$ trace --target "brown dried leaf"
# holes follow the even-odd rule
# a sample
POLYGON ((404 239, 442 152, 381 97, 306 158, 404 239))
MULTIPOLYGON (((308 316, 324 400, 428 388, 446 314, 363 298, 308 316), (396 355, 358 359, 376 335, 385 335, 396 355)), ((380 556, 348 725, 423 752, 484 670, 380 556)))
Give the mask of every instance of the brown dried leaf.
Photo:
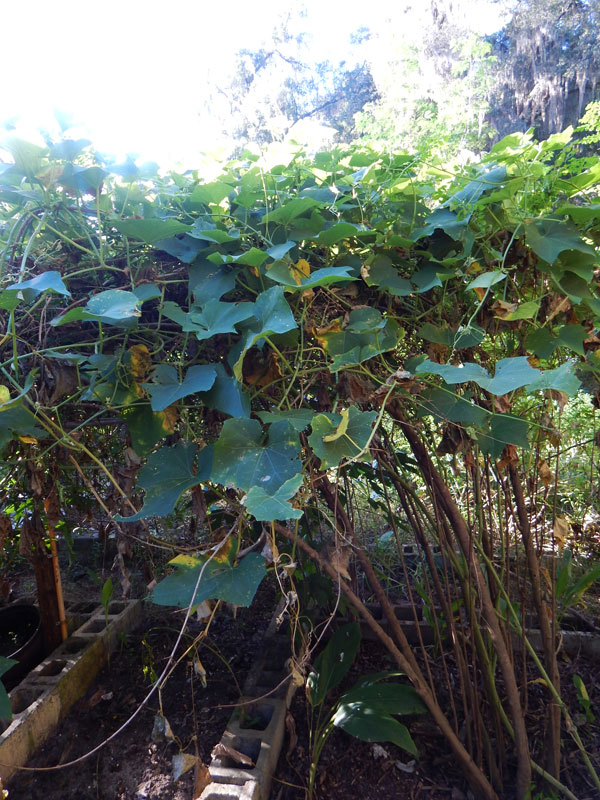
POLYGON ((292 713, 288 711, 285 718, 285 726, 288 733, 289 742, 286 755, 289 757, 295 749, 298 740, 296 730, 295 721, 292 713))
POLYGON ((482 302, 486 295, 488 291, 488 290, 482 287, 476 287, 472 290, 474 290, 478 298, 479 302, 482 302))
POLYGON ((211 752, 211 756, 214 758, 230 758, 239 763, 244 765, 253 767, 255 765, 251 758, 245 754, 221 742, 214 746, 211 752))
POLYGON ((494 408, 497 412, 505 414, 509 412, 511 409, 512 404, 509 400, 508 395, 504 395, 500 396, 494 396, 494 408))
POLYGON ((561 551, 566 543, 566 542, 570 532, 570 525, 565 515, 561 516, 557 516, 555 520, 553 532, 555 540, 561 551))
POLYGON ((161 412, 157 412, 162 416, 162 426, 166 433, 174 433, 179 414, 176 404, 173 404, 161 412))
POLYGON ((0 552, 3 551, 6 544, 13 537, 13 533, 12 526, 10 518, 6 514, 2 513, 0 516, 0 552))
POLYGON ((192 800, 198 800, 198 799, 204 790, 211 782, 211 778, 208 766, 204 764, 197 758, 194 785, 192 800))
POLYGON ((185 753, 177 753, 172 760, 172 778, 173 782, 177 782, 182 776, 192 768, 196 766, 198 760, 198 756, 185 753))
POLYGON ((545 460, 541 460, 538 464, 538 474, 543 483, 548 488, 554 480, 554 474, 545 460))
POLYGON ((510 444, 505 447, 504 454, 503 458, 499 461, 497 465, 500 472, 504 471, 504 470, 510 463, 518 464, 518 457, 517 450, 516 446, 510 444))
POLYGON ((554 389, 550 389, 546 391, 546 396, 555 401, 558 405, 560 411, 563 411, 568 402, 568 396, 564 392, 554 389))
POLYGON ((515 303, 509 303, 503 300, 499 299, 491 305, 491 310, 497 318, 501 319, 505 319, 517 310, 519 304, 515 303))

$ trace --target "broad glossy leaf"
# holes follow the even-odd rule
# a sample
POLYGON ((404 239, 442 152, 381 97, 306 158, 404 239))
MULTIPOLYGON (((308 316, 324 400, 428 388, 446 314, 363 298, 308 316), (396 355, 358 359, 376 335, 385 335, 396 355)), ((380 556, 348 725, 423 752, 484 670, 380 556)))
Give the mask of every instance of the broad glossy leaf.
POLYGON ((250 400, 244 392, 241 384, 234 378, 228 375, 223 364, 217 363, 213 365, 216 371, 216 378, 213 387, 200 398, 207 407, 237 418, 246 418, 250 416, 250 400))
POLYGON ((211 479, 223 485, 248 491, 254 486, 260 486, 268 493, 273 493, 288 480, 296 476, 300 470, 299 454, 300 446, 298 435, 287 421, 274 422, 269 428, 267 441, 258 420, 230 419, 225 421, 219 438, 214 447, 214 457, 211 479))
POLYGON ((277 421, 284 420, 288 421, 298 432, 302 431, 310 425, 316 413, 309 409, 293 409, 284 411, 280 410, 272 411, 260 411, 256 413, 264 424, 269 424, 277 421))
POLYGON ((201 259, 201 263, 193 264, 189 271, 189 288, 199 302, 204 303, 211 299, 219 299, 225 294, 235 288, 236 278, 239 270, 234 267, 223 265, 215 265, 208 261, 201 259))
POLYGON ((132 292, 116 289, 105 291, 93 296, 87 303, 85 308, 88 313, 107 323, 120 322, 124 320, 137 318, 141 315, 139 298, 132 292))
POLYGON ((472 381, 493 394, 502 395, 520 388, 537 379, 540 374, 538 370, 531 367, 526 357, 505 358, 497 362, 495 376, 491 377, 485 369, 476 363, 468 362, 460 366, 444 365, 432 362, 428 359, 418 365, 415 371, 418 374, 427 373, 440 375, 447 384, 457 384, 472 381))
POLYGON ((400 275, 397 269, 386 256, 379 256, 372 264, 365 266, 361 272, 361 275, 367 286, 374 286, 383 291, 388 291, 391 295, 402 297, 408 296, 415 291, 410 281, 400 275))
POLYGON ((59 272, 55 271, 48 271, 40 274, 28 280, 17 283, 6 287, 6 291, 23 291, 27 290, 30 294, 31 298, 35 297, 45 291, 51 291, 66 296, 70 297, 71 294, 65 285, 59 272))
POLYGON ((294 241, 287 241, 284 243, 275 245, 267 250, 268 255, 276 261, 283 259, 288 252, 298 244, 294 241))
POLYGON ((169 563, 176 565, 177 571, 163 579, 152 591, 152 602, 158 605, 175 606, 181 608, 198 605, 206 600, 219 599, 237 606, 247 607, 251 604, 260 583, 266 574, 265 559, 258 553, 248 553, 237 566, 230 562, 214 558, 208 561, 208 556, 197 557, 185 556, 178 556, 169 563), (198 578, 203 567, 205 568, 196 593, 194 591, 198 578))
POLYGON ((468 328, 461 328, 455 330, 447 326, 436 326, 430 323, 425 323, 417 330, 417 335, 428 341, 452 348, 458 349, 474 347, 481 343, 485 337, 485 333, 482 329, 475 325, 468 328))
POLYGON ((332 719, 333 724, 362 741, 373 742, 389 741, 413 755, 418 757, 418 751, 407 728, 392 717, 383 713, 374 712, 368 703, 355 702, 347 703, 341 701, 332 719))
POLYGON ((184 379, 180 383, 177 370, 170 365, 162 364, 156 367, 153 377, 153 382, 141 384, 150 393, 152 410, 156 412, 163 410, 180 399, 189 395, 208 391, 214 384, 216 377, 215 367, 211 365, 197 365, 190 367, 187 371, 184 379))
POLYGON ((348 703, 359 702, 372 709, 376 713, 384 713, 390 715, 411 715, 427 713, 428 708, 411 685, 398 683, 385 683, 378 680, 366 682, 370 676, 364 676, 358 684, 340 698, 341 703, 348 703))
POLYGON ((594 255, 594 249, 582 239, 577 229, 568 222, 561 222, 551 219, 538 219, 524 225, 527 243, 539 257, 550 264, 553 264, 563 250, 574 250, 594 255))
POLYGON ((205 205, 214 204, 218 204, 229 195, 232 190, 232 186, 222 181, 215 181, 215 182, 199 185, 195 187, 189 198, 189 202, 196 204, 201 204, 205 205))
POLYGON ((471 426, 480 426, 485 425, 489 412, 464 397, 459 396, 448 390, 435 388, 429 395, 424 398, 422 408, 419 413, 419 417, 429 413, 440 419, 446 419, 453 422, 471 426))
POLYGON ((276 209, 266 214, 263 218, 262 223, 278 223, 284 225, 288 225, 291 221, 304 214, 308 211, 323 204, 309 197, 304 197, 296 198, 288 202, 276 209))
POLYGON ((188 234, 182 236, 163 239, 156 241, 153 245, 156 249, 161 250, 176 258, 183 263, 189 263, 194 260, 200 251, 207 247, 202 242, 188 234))
POLYGON ((342 681, 350 669, 359 649, 361 638, 360 625, 354 621, 342 626, 334 633, 326 646, 316 659, 314 663, 314 668, 309 677, 307 685, 307 697, 313 707, 320 705, 325 699, 328 693, 342 681))
POLYGON ((531 393, 537 391, 549 389, 553 389, 561 391, 570 396, 574 396, 580 388, 581 383, 574 373, 574 362, 568 361, 556 369, 540 371, 534 381, 526 385, 526 392, 531 393))
POLYGON ((0 450, 4 448, 9 441, 20 436, 34 437, 36 439, 42 439, 47 436, 47 433, 36 425, 36 417, 26 409, 20 405, 16 405, 0 411, 0 450))
POLYGON ((467 219, 459 219, 455 213, 445 208, 439 208, 432 212, 422 227, 413 230, 411 234, 412 241, 417 241, 422 238, 432 236, 437 229, 441 229, 449 236, 454 239, 458 239, 463 235, 468 223, 467 219))
POLYGON ((133 239, 140 240, 148 244, 151 244, 191 230, 192 226, 173 219, 166 219, 153 218, 149 219, 130 219, 114 220, 111 223, 119 232, 128 237, 133 239))
POLYGON ((482 452, 489 455, 495 459, 499 457, 507 444, 512 444, 518 447, 529 448, 528 431, 529 427, 526 420, 511 415, 493 414, 488 417, 486 425, 476 432, 477 441, 482 452))
POLYGON ((234 366, 234 375, 239 381, 242 377, 242 366, 244 355, 249 348, 258 343, 265 336, 285 333, 296 328, 297 324, 290 308, 284 296, 284 287, 276 286, 261 293, 257 298, 254 304, 253 315, 254 319, 243 326, 241 347, 241 351, 234 366))
POLYGON ((272 494, 267 493, 261 486, 253 486, 249 491, 245 499, 244 503, 248 511, 257 521, 267 521, 297 519, 303 516, 303 510, 293 507, 288 501, 294 497, 303 483, 303 475, 299 474, 289 479, 272 494))
POLYGON ((140 302, 143 303, 155 298, 161 297, 161 290, 157 284, 151 283, 147 284, 140 284, 134 288, 133 292, 140 302))
POLYGON ((138 455, 145 456, 153 449, 156 444, 173 431, 169 423, 170 418, 162 412, 153 412, 149 403, 139 403, 121 410, 120 415, 125 422, 130 433, 132 446, 138 455))
POLYGON ((353 332, 354 321, 358 322, 361 316, 362 309, 356 309, 350 313, 348 326, 342 331, 334 331, 321 334, 318 337, 319 342, 326 352, 332 359, 330 370, 336 372, 345 366, 361 363, 377 355, 395 348, 404 334, 403 329, 399 328, 394 320, 388 320, 382 330, 373 329, 359 333, 353 332))
POLYGON ((480 275, 468 284, 466 288, 473 290, 476 288, 482 288, 487 289, 506 278, 506 274, 501 271, 491 271, 480 275))
POLYGON ((347 425, 344 433, 335 439, 325 439, 338 433, 338 427, 342 421, 342 415, 333 415, 317 414, 312 420, 312 432, 309 437, 308 441, 315 455, 320 459, 322 470, 337 467, 342 460, 352 460, 357 457, 366 446, 372 433, 372 427, 377 415, 376 412, 360 412, 354 405, 348 409, 347 425), (334 421, 329 417, 334 416, 334 421))
POLYGON ((525 347, 539 358, 546 360, 550 358, 557 345, 556 337, 553 336, 548 329, 544 327, 533 331, 529 333, 525 340, 525 347))
POLYGON ((309 289, 331 284, 357 280, 357 277, 351 273, 352 267, 337 267, 318 269, 311 273, 310 277, 301 279, 299 284, 296 280, 294 275, 288 265, 281 261, 274 264, 266 273, 267 277, 276 282, 282 284, 291 290, 296 291, 304 291, 309 289))
POLYGON ((361 228, 348 222, 339 222, 321 232, 315 241, 319 244, 328 247, 333 245, 348 238, 357 236, 361 233, 361 228))
POLYGON ((199 452, 196 445, 188 442, 179 442, 171 447, 163 447, 150 455, 149 459, 140 472, 138 487, 146 491, 143 508, 133 516, 125 517, 115 516, 116 520, 122 522, 132 522, 152 516, 166 516, 172 512, 178 499, 185 490, 209 479, 212 466, 213 446, 208 446, 199 452))

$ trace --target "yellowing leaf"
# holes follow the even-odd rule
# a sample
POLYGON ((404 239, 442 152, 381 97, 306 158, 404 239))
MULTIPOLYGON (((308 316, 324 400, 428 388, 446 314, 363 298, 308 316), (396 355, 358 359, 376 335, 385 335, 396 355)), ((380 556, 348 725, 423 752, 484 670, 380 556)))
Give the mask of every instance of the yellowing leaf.
POLYGON ((298 285, 300 285, 303 279, 310 277, 310 266, 308 262, 304 259, 299 259, 295 266, 292 267, 292 273, 295 280, 298 285))
POLYGON ((473 292, 474 290, 479 300, 481 303, 484 299, 488 291, 488 289, 481 287, 473 287, 473 292))
POLYGON ((28 444, 37 444, 38 440, 34 437, 29 435, 19 435, 18 437, 21 442, 28 444))
POLYGON ((326 334, 338 332, 342 331, 341 322, 341 318, 338 318, 326 326, 313 329, 313 333, 319 344, 325 350, 327 345, 327 339, 323 337, 326 334))
POLYGON ((162 426, 166 433, 173 433, 178 419, 178 410, 176 405, 171 405, 162 411, 157 413, 162 417, 162 426))
POLYGON ((469 274, 474 274, 478 273, 482 271, 482 268, 479 262, 475 261, 474 262, 470 264, 466 271, 468 275, 469 274))
POLYGON ((556 517, 554 525, 554 538, 561 550, 565 545, 570 529, 570 525, 565 515, 556 517))
POLYGON ((9 387, 3 386, 5 385, 0 385, 0 404, 4 404, 10 400, 10 392, 8 388, 9 387))
POLYGON ((133 345, 129 350, 129 357, 130 371, 134 381, 141 382, 145 380, 151 368, 152 364, 150 353, 145 345, 133 345))
POLYGON ((340 438, 346 434, 348 426, 349 420, 349 409, 344 409, 341 413, 342 418, 335 432, 324 436, 323 439, 324 442, 331 442, 336 440, 340 438))

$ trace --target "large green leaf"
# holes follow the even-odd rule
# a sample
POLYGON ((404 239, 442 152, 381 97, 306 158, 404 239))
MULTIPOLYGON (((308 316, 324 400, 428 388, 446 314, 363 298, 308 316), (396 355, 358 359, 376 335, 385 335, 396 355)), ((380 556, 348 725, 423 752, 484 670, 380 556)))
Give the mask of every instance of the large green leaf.
POLYGON ((382 353, 394 349, 405 333, 393 319, 385 321, 378 310, 368 309, 356 309, 350 312, 348 323, 342 332, 334 330, 318 335, 318 340, 325 351, 332 359, 330 370, 336 372, 346 366, 361 363, 382 353))
POLYGON ((45 291, 51 291, 66 296, 72 296, 64 283, 60 273, 56 271, 47 271, 28 280, 7 286, 5 291, 28 291, 32 299, 45 291))
POLYGON ((346 222, 339 222, 320 232, 319 236, 314 240, 320 245, 329 247, 348 238, 357 236, 362 231, 359 227, 353 224, 346 222))
POLYGON ((36 425, 36 419, 34 415, 21 405, 11 405, 15 402, 11 400, 4 410, 0 410, 0 450, 4 448, 9 441, 20 436, 42 439, 47 436, 47 433, 36 425))
POLYGON ((358 457, 367 444, 371 435, 373 423, 377 416, 376 412, 360 412, 354 405, 339 415, 333 415, 317 414, 312 421, 312 432, 308 439, 310 445, 314 453, 320 460, 322 469, 328 469, 338 466, 342 460, 352 460, 358 457))
POLYGON ((360 702, 371 708, 377 713, 385 713, 389 715, 411 715, 428 713, 427 707, 414 688, 410 684, 392 683, 383 683, 382 679, 387 673, 378 673, 372 676, 366 675, 361 677, 355 686, 340 698, 340 703, 349 703, 360 702))
POLYGON ((138 487, 146 491, 143 508, 131 517, 114 516, 119 522, 132 522, 152 516, 163 517, 172 512, 178 499, 185 490, 209 479, 212 466, 213 446, 208 446, 199 452, 196 445, 188 442, 179 442, 171 447, 163 447, 151 455, 140 473, 138 487))
POLYGON ((460 327, 456 330, 446 326, 436 326, 430 323, 425 323, 417 330, 417 335, 431 342, 446 346, 450 348, 459 349, 475 347, 482 342, 485 337, 485 333, 480 327, 473 325, 468 328, 460 327))
POLYGON ((125 219, 112 221, 112 225, 121 233, 130 238, 140 240, 148 244, 151 244, 191 230, 192 226, 173 219, 166 219, 152 218, 150 219, 125 219))
POLYGON ((259 417, 264 424, 269 424, 281 420, 286 420, 299 432, 307 428, 312 422, 316 412, 309 409, 294 409, 283 411, 279 410, 275 411, 257 411, 259 417))
POLYGON ((267 441, 258 420, 238 419, 230 419, 225 421, 219 438, 214 447, 214 457, 211 479, 223 485, 248 491, 254 486, 260 486, 268 493, 272 494, 291 478, 295 477, 300 471, 300 445, 297 433, 287 421, 276 422, 269 426, 267 441))
POLYGON ((236 566, 231 558, 224 559, 216 558, 209 560, 209 556, 195 557, 181 555, 170 561, 178 570, 160 581, 152 592, 152 602, 158 605, 175 606, 181 608, 198 605, 206 600, 219 599, 237 606, 247 607, 251 604, 259 585, 266 573, 265 559, 258 553, 250 553, 236 566), (194 595, 194 589, 203 568, 204 572, 194 595))
POLYGON ((213 365, 216 371, 216 379, 213 387, 200 398, 207 407, 237 418, 250 416, 250 399, 244 392, 241 384, 234 378, 228 375, 223 364, 217 363, 213 365))
POLYGON ((403 749, 416 757, 418 753, 416 746, 407 728, 391 716, 373 709, 368 702, 345 702, 342 699, 332 719, 333 724, 355 737, 363 741, 372 742, 388 741, 403 749))
POLYGON ((189 198, 189 202, 193 204, 200 204, 204 205, 215 204, 219 204, 232 190, 232 186, 222 181, 215 181, 215 182, 199 185, 194 188, 189 198))
POLYGON ((427 373, 440 375, 447 384, 457 384, 472 381, 493 394, 502 395, 519 388, 535 380, 541 374, 529 364, 526 357, 517 357, 515 358, 502 359, 496 363, 495 377, 491 377, 487 371, 479 365, 471 362, 467 362, 460 366, 437 364, 427 359, 417 366, 415 373, 427 373))
POLYGON ((163 313, 169 318, 181 325, 183 330, 187 332, 194 332, 199 340, 209 339, 218 334, 229 333, 237 333, 235 325, 254 316, 255 306, 252 302, 232 303, 224 302, 214 299, 210 299, 201 307, 193 306, 189 313, 185 313, 173 302, 166 302, 163 306, 163 313))
POLYGON ((524 225, 526 240, 528 244, 540 258, 552 265, 557 259, 562 251, 569 250, 574 250, 592 255, 596 255, 594 249, 582 239, 577 229, 569 223, 550 219, 538 219, 524 225))
POLYGON ((516 446, 525 448, 529 448, 528 433, 529 427, 526 420, 510 415, 494 414, 489 416, 484 426, 475 432, 477 441, 481 450, 495 459, 499 457, 507 444, 512 444, 516 446))
POLYGON ((322 204, 309 197, 296 198, 288 202, 276 209, 270 212, 263 217, 263 223, 271 223, 276 222, 287 226, 294 219, 304 214, 308 211, 322 204))
POLYGON ((249 491, 244 502, 248 511, 257 521, 267 521, 295 519, 299 519, 303 513, 302 509, 294 508, 288 501, 294 497, 303 482, 303 476, 299 474, 289 479, 272 494, 267 493, 261 486, 253 486, 249 491))
POLYGON ((216 368, 212 365, 198 365, 190 367, 187 371, 184 379, 179 381, 177 370, 171 366, 164 363, 156 367, 153 377, 153 382, 142 384, 150 395, 152 410, 156 412, 163 410, 182 398, 195 393, 208 391, 214 384, 216 377, 216 368))
POLYGON ((168 424, 164 414, 153 412, 149 403, 137 403, 121 410, 120 414, 126 424, 130 434, 132 446, 138 455, 145 456, 150 453, 154 446, 168 434, 172 432, 168 424))
POLYGON ((253 318, 242 326, 242 340, 240 346, 240 353, 234 365, 234 376, 241 381, 243 359, 248 349, 259 342, 265 336, 285 333, 296 328, 297 324, 293 314, 284 296, 284 289, 280 286, 275 286, 261 293, 254 302, 253 318))
POLYGON ((340 683, 349 671, 358 652, 361 639, 360 625, 354 621, 344 625, 335 632, 326 646, 316 659, 314 663, 314 668, 307 681, 307 697, 313 707, 320 705, 325 699, 328 693, 340 683))
POLYGON ((91 298, 84 308, 78 308, 72 309, 61 316, 55 318, 51 321, 51 325, 56 326, 72 322, 85 320, 102 322, 108 324, 120 324, 126 322, 135 322, 141 315, 140 307, 141 301, 133 292, 116 289, 101 292, 91 298))
POLYGON ((295 291, 303 291, 314 288, 331 284, 357 280, 357 277, 351 273, 353 267, 334 267, 315 270, 309 277, 301 279, 299 284, 295 278, 293 272, 285 262, 281 261, 273 264, 266 274, 268 278, 287 287, 289 289, 295 291))
POLYGON ((570 396, 575 395, 581 386, 581 383, 574 373, 574 362, 569 361, 555 369, 538 372, 537 376, 531 383, 527 384, 526 389, 528 393, 532 393, 536 391, 551 389, 561 391, 570 396))

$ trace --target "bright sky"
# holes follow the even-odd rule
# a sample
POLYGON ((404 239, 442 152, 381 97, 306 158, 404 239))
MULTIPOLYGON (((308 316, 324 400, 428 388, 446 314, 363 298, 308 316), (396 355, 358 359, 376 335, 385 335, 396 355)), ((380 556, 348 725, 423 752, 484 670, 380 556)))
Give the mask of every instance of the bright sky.
MULTIPOLYGON (((337 61, 349 56, 349 35, 360 26, 390 26, 389 17, 403 12, 408 2, 384 0, 278 0, 229 0, 219 3, 202 0, 101 0, 31 0, 2 7, 3 80, 0 89, 0 123, 15 118, 18 134, 33 141, 40 127, 58 133, 52 110, 68 112, 81 127, 74 133, 88 136, 99 149, 121 157, 130 151, 165 166, 181 162, 191 167, 198 154, 219 148, 211 118, 197 112, 211 85, 232 69, 235 51, 242 47, 255 49, 268 39, 281 11, 306 6, 306 30, 310 32, 315 59, 337 61)), ((486 7, 486 13, 475 15, 491 30, 495 24, 488 0, 470 0, 474 4, 486 7)))

